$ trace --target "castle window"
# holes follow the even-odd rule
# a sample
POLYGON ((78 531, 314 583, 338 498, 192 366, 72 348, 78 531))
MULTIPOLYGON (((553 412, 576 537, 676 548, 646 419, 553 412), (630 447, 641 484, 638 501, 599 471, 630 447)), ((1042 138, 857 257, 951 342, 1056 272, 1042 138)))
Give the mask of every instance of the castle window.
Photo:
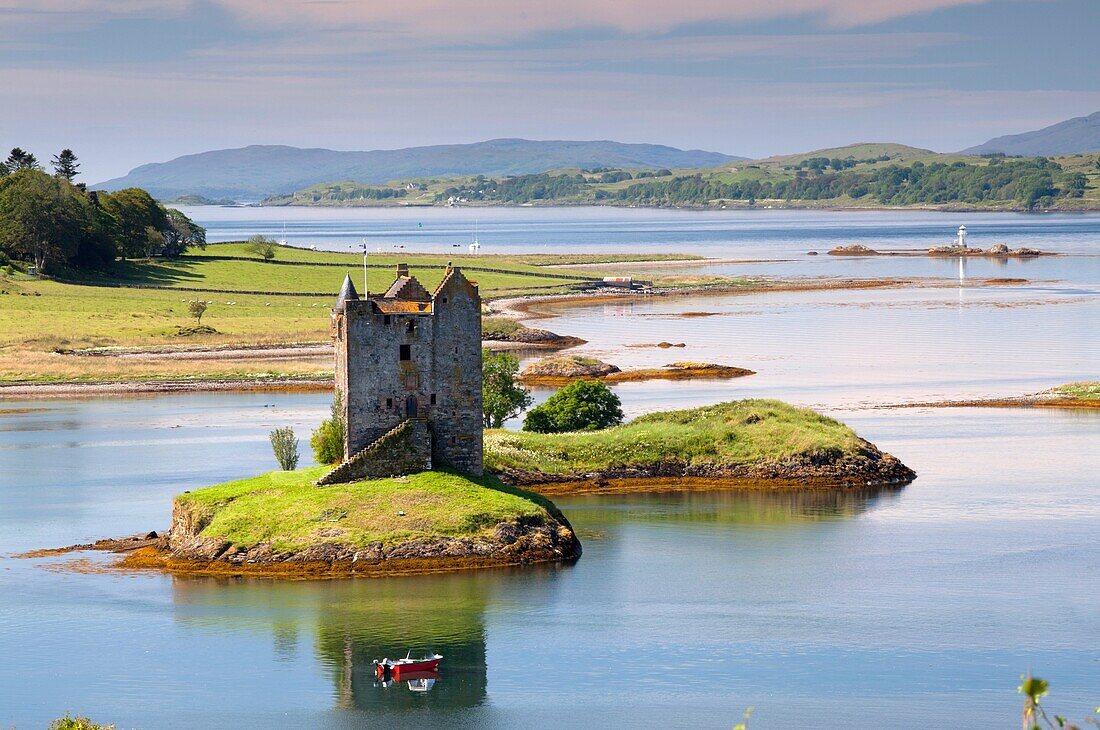
POLYGON ((430 394, 430 405, 435 405, 437 401, 437 398, 435 393, 431 393, 433 394, 430 394))
POLYGON ((386 401, 386 408, 390 410, 393 406, 393 399, 391 398, 387 398, 386 401))
POLYGON ((446 304, 448 300, 447 297, 443 297, 442 299, 442 303, 445 304, 446 304))
POLYGON ((383 317, 383 324, 386 325, 390 325, 391 323, 391 318, 388 314, 383 317))
POLYGON ((411 345, 405 344, 401 344, 399 347, 399 361, 407 361, 411 360, 411 345))
POLYGON ((416 321, 411 319, 406 321, 406 334, 415 334, 416 330, 416 321))

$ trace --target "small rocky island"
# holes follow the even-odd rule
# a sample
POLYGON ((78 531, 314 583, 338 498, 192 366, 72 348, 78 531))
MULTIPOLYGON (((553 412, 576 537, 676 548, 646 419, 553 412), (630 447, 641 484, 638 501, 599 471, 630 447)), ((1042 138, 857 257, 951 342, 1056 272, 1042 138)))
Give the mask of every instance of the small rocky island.
POLYGON ((894 487, 910 483, 917 475, 895 457, 878 449, 840 422, 807 409, 772 400, 741 400, 686 410, 645 414, 626 424, 605 430, 549 434, 497 430, 486 432, 486 469, 508 482, 546 494, 630 491, 719 489, 785 489, 875 487, 894 487))
POLYGON ((585 344, 585 340, 574 337, 561 335, 547 330, 525 326, 514 320, 502 317, 482 317, 482 338, 488 348, 495 350, 524 349, 558 350, 585 344))
POLYGON ((449 471, 430 471, 383 479, 368 479, 327 487, 315 485, 326 470, 325 466, 288 472, 275 472, 182 494, 174 500, 171 527, 167 537, 131 552, 122 562, 123 567, 164 569, 174 573, 213 574, 243 574, 297 577, 409 574, 466 568, 571 560, 580 556, 581 546, 568 522, 549 500, 508 486, 493 477, 471 478, 449 471))
POLYGON ((735 378, 756 374, 751 370, 737 367, 715 364, 683 361, 670 363, 660 368, 646 368, 623 371, 618 366, 588 357, 572 355, 543 358, 524 369, 520 376, 521 382, 531 385, 564 385, 574 381, 584 379, 599 380, 606 383, 631 382, 662 379, 671 380, 735 378))
POLYGON ((1027 247, 1011 249, 1004 243, 994 244, 987 249, 975 248, 957 243, 932 247, 926 250, 892 251, 879 251, 860 244, 835 247, 827 252, 831 256, 865 257, 878 256, 911 256, 1001 258, 1027 258, 1057 255, 1053 253, 1027 247))

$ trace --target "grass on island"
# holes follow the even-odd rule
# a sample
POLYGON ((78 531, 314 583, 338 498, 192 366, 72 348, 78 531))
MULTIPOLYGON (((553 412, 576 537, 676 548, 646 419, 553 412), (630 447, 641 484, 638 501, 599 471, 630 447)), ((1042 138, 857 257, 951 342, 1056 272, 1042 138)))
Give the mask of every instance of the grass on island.
POLYGON ((472 537, 488 535, 498 523, 520 519, 531 521, 547 520, 554 507, 546 498, 505 485, 494 477, 473 478, 446 471, 424 472, 403 477, 362 481, 319 488, 313 483, 330 468, 321 466, 289 472, 276 471, 179 495, 175 501, 205 521, 210 520, 200 535, 227 541, 243 549, 269 542, 276 551, 293 551, 326 541, 360 547, 376 543, 392 544, 421 538, 444 537, 472 537))
POLYGON ((486 340, 503 340, 525 329, 525 327, 517 321, 511 319, 500 317, 482 317, 482 338, 486 340))
POLYGON ((1082 381, 1059 386, 1051 389, 1048 393, 1062 397, 1085 401, 1100 401, 1100 381, 1082 381))
POLYGON ((625 467, 642 467, 671 462, 695 465, 737 466, 782 462, 794 457, 816 453, 857 453, 865 444, 850 427, 808 409, 799 408, 774 400, 742 400, 693 409, 655 413, 642 416, 625 425, 598 431, 545 434, 497 430, 485 432, 485 468, 493 470, 537 471, 552 475, 569 475, 625 467))

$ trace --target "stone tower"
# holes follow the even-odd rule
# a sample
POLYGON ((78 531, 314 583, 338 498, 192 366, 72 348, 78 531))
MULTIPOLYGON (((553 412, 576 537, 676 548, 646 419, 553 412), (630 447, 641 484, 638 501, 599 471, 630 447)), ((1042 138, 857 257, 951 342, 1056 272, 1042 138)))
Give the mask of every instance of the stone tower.
POLYGON ((332 334, 335 344, 335 384, 346 414, 345 461, 320 481, 334 483, 353 479, 397 475, 444 465, 476 476, 483 473, 482 417, 481 302, 476 283, 468 280, 457 267, 448 266, 440 285, 430 294, 409 272, 407 264, 398 264, 396 279, 383 294, 359 296, 349 276, 345 280, 332 313, 332 334))

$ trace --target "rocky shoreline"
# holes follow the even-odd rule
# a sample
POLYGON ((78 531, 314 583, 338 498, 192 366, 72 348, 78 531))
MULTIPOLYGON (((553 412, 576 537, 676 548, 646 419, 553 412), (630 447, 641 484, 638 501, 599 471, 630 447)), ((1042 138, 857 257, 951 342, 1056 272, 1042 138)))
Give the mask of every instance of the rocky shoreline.
POLYGON ((588 341, 576 337, 562 335, 543 329, 527 327, 520 325, 514 330, 506 333, 496 332, 483 332, 483 347, 492 350, 531 349, 560 350, 584 344, 588 341))
POLYGON ((690 464, 678 461, 670 461, 638 467, 617 468, 585 473, 555 474, 509 469, 501 470, 497 475, 503 480, 516 486, 550 496, 595 493, 673 491, 704 489, 764 489, 768 490, 865 488, 871 486, 904 486, 916 478, 916 473, 895 457, 880 450, 871 443, 863 441, 861 451, 855 455, 814 454, 786 461, 747 465, 690 464))
POLYGON ((21 558, 42 558, 84 551, 101 551, 125 555, 113 568, 158 570, 177 575, 224 575, 287 578, 330 578, 425 574, 467 569, 575 561, 581 555, 582 547, 568 521, 559 512, 549 524, 520 520, 498 523, 488 537, 437 538, 354 546, 325 540, 302 550, 280 552, 267 543, 245 548, 200 535, 202 523, 177 505, 173 508, 173 526, 166 534, 152 533, 24 553, 21 558))
POLYGON ((23 397, 78 397, 125 394, 151 394, 174 393, 269 391, 290 392, 313 392, 330 390, 333 386, 333 377, 302 379, 273 377, 253 380, 202 379, 137 381, 14 383, 0 384, 0 399, 23 397))
POLYGON ((644 368, 624 371, 615 365, 590 358, 575 356, 545 358, 527 367, 520 375, 520 380, 523 384, 552 386, 565 385, 580 379, 598 380, 608 383, 637 382, 651 380, 727 379, 752 375, 755 371, 737 367, 708 363, 686 362, 674 362, 658 368, 644 368))
POLYGON ((1069 409, 1100 410, 1100 399, 1078 398, 1048 394, 1036 394, 1027 396, 949 401, 916 403, 892 406, 896 408, 947 408, 964 407, 987 408, 1052 408, 1069 409))
MULTIPOLYGON (((944 257, 989 258, 1030 258, 1044 256, 1054 256, 1059 254, 1026 247, 1011 250, 1006 244, 998 243, 987 249, 973 248, 963 248, 953 245, 937 246, 925 250, 879 251, 860 244, 835 247, 827 252, 828 255, 835 256, 861 257, 888 256, 912 257, 917 256, 944 257)), ((807 255, 817 255, 816 251, 807 255)))

